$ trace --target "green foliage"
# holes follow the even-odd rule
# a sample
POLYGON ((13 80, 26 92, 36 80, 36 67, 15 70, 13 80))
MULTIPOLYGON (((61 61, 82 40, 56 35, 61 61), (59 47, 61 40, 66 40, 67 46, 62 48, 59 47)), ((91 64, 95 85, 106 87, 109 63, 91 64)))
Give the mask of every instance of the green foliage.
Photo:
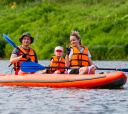
POLYGON ((6 44, 4 51, 5 53, 5 57, 8 58, 11 56, 12 50, 15 48, 9 44, 6 44))
POLYGON ((99 46, 92 46, 94 47, 90 46, 88 47, 92 57, 90 57, 94 60, 106 60, 107 59, 106 56, 107 58, 107 53, 108 49, 107 46, 97 45, 99 46))
MULTIPOLYGON (((4 40, 0 38, 0 58, 6 57, 5 56, 5 54, 4 49, 6 44, 5 40, 4 40)), ((2 36, 1 35, 1 37, 2 37, 2 36)))
POLYGON ((111 60, 119 60, 121 57, 123 61, 124 58, 125 60, 125 51, 124 46, 119 46, 115 45, 111 47, 110 47, 108 51, 108 59, 111 60))
POLYGON ((23 3, 37 1, 35 0, 0 0, 0 3, 6 5, 4 4, 9 4, 14 2, 19 3, 23 3))
MULTIPOLYGON (((24 31, 30 32, 34 38, 34 42, 30 45, 36 52, 39 59, 50 59, 50 57, 54 55, 53 53, 55 46, 61 45, 66 50, 66 45, 70 45, 70 41, 69 37, 72 30, 76 30, 80 32, 80 36, 82 40, 82 44, 89 47, 93 60, 104 60, 108 59, 112 60, 118 59, 123 60, 128 58, 128 44, 125 42, 128 42, 128 13, 127 15, 128 7, 128 0, 110 0, 108 3, 108 0, 0 0, 0 28, 1 38, 3 33, 7 34, 15 43, 17 46, 22 44, 18 41, 24 31), (113 50, 119 49, 117 48, 124 50, 120 56, 117 52, 117 57, 113 50), (16 2, 15 8, 11 8, 14 2, 16 2), (116 47, 111 47, 116 44, 116 47), (123 48, 120 47, 125 47, 123 48)), ((9 58, 11 53, 14 48, 10 44, 6 43, 4 49, 6 53, 4 54, 6 58, 9 58)))
POLYGON ((126 42, 124 46, 125 50, 125 56, 128 56, 128 42, 126 42))

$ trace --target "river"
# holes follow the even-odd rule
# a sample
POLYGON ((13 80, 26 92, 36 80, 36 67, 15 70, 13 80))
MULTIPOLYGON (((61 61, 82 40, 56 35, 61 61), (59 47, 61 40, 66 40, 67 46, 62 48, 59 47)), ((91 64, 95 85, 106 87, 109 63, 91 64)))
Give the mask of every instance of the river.
MULTIPOLYGON (((61 88, 57 89, 57 88, 36 87, 30 87, 10 86, 0 86, 0 114, 52 114, 82 114, 80 113, 87 114, 127 114, 128 112, 128 83, 126 83, 123 89, 71 89, 61 88)), ((128 61, 92 61, 100 68, 118 68, 116 67, 128 68, 128 61)), ((11 72, 12 66, 8 67, 9 63, 10 65, 9 60, 0 60, 0 73, 10 74, 11 72)), ((41 60, 39 60, 39 64, 46 66, 49 64, 49 61, 41 60)), ((95 72, 98 73, 103 72, 100 70, 95 72)), ((114 72, 112 71, 104 71, 105 73, 108 72, 114 72)), ((124 73, 128 76, 128 71, 124 73)))

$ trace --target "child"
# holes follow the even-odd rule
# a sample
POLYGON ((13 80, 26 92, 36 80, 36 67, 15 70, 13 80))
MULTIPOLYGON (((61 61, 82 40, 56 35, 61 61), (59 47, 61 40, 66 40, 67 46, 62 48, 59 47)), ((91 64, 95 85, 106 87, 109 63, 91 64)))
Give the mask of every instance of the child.
MULTIPOLYGON (((51 67, 65 67, 65 60, 66 59, 62 58, 63 52, 63 48, 61 46, 57 46, 54 50, 54 55, 56 56, 51 57, 50 66, 51 67)), ((50 73, 54 72, 56 74, 63 74, 65 71, 65 69, 52 68, 48 70, 51 70, 50 73)))
POLYGON ((36 74, 41 74, 48 73, 53 74, 51 73, 58 74, 63 74, 65 71, 65 69, 56 68, 52 68, 53 67, 65 67, 65 60, 66 59, 62 58, 63 52, 63 48, 61 46, 57 46, 56 48, 55 46, 54 53, 55 56, 51 57, 50 66, 51 68, 47 69, 36 72, 36 74))

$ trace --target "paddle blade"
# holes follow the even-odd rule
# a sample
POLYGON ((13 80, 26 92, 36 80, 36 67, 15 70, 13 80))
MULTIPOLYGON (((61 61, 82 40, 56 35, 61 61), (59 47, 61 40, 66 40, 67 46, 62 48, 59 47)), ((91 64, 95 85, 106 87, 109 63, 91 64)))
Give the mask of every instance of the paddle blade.
POLYGON ((35 72, 40 70, 45 69, 45 66, 43 66, 37 63, 33 62, 22 62, 21 65, 21 70, 24 72, 35 72))
POLYGON ((119 69, 121 68, 117 69, 117 71, 121 71, 128 72, 128 69, 126 68, 119 69))
POLYGON ((13 47, 18 48, 14 43, 7 35, 3 34, 4 39, 13 46, 13 47))

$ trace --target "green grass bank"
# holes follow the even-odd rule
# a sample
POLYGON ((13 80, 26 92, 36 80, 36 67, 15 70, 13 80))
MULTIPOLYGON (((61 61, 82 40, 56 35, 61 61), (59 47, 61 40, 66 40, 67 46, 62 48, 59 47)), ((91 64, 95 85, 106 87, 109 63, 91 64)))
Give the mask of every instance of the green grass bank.
POLYGON ((108 0, 0 0, 0 58, 4 58, 9 59, 11 53, 14 48, 10 44, 5 41, 3 37, 3 33, 9 36, 17 46, 22 44, 18 41, 24 31, 30 32, 34 38, 34 42, 30 45, 36 52, 39 60, 47 59, 51 59, 50 58, 53 54, 54 48, 60 44, 66 52, 66 45, 70 45, 69 37, 72 30, 80 31, 80 36, 82 40, 82 44, 88 47, 90 51, 92 56, 92 60, 128 60, 128 0, 110 0, 108 3, 108 0))

